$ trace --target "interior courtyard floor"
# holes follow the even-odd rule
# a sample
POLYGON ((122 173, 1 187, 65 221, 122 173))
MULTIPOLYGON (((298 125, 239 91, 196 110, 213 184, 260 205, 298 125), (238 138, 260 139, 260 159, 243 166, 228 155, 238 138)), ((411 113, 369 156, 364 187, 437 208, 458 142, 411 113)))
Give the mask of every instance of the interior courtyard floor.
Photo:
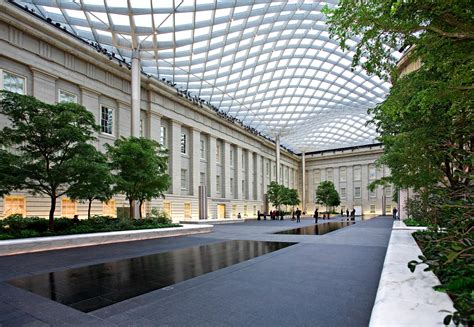
MULTIPOLYGON (((238 224, 216 225, 212 233, 192 236, 157 239, 0 257, 0 326, 63 326, 74 325, 107 326, 368 326, 393 222, 390 217, 377 217, 369 220, 358 220, 355 224, 324 235, 298 235, 272 234, 278 231, 315 224, 312 218, 304 218, 300 224, 289 220, 279 221, 247 221, 238 224), (296 242, 297 244, 269 253, 163 288, 87 313, 82 312, 11 285, 7 281, 14 278, 80 267, 197 246, 222 242, 229 240, 248 240, 278 242, 296 242)), ((320 220, 319 225, 328 221, 320 220)), ((331 220, 338 221, 340 216, 331 220)))

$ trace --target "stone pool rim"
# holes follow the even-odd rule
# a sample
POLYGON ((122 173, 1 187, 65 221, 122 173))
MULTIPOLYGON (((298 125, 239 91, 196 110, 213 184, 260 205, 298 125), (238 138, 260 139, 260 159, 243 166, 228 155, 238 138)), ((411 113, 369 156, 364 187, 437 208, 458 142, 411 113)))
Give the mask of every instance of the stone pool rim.
POLYGON ((204 225, 182 224, 182 227, 176 227, 152 229, 146 229, 106 232, 53 236, 39 237, 8 240, 0 240, 0 256, 4 256, 45 251, 72 248, 98 245, 160 238, 182 236, 209 233, 213 231, 213 225, 204 225))
POLYGON ((338 231, 347 227, 349 227, 356 224, 356 221, 348 220, 328 220, 330 221, 325 221, 321 223, 314 224, 298 227, 297 227, 270 232, 271 235, 282 235, 303 236, 323 236, 325 235, 334 233, 338 231), (347 226, 343 226, 334 230, 321 234, 304 234, 290 233, 288 232, 293 231, 301 229, 308 229, 312 227, 321 226, 323 226, 327 224, 335 224, 341 224, 345 223, 349 224, 347 226))

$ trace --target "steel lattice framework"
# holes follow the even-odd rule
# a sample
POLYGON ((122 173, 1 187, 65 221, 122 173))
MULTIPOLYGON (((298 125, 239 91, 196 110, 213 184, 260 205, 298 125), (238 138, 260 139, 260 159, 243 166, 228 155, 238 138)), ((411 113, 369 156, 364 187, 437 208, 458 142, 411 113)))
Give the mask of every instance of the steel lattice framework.
MULTIPOLYGON (((367 109, 382 101, 391 85, 358 69, 351 69, 353 50, 343 51, 335 40, 330 39, 322 10, 325 5, 334 6, 338 1, 323 1, 213 0, 31 0, 15 2, 34 9, 38 14, 61 24, 78 37, 96 42, 108 50, 130 61, 133 47, 139 49, 143 72, 176 83, 176 87, 209 102, 220 110, 271 137, 280 135, 282 144, 298 152, 339 148, 373 143, 377 135, 374 129, 364 125, 369 118, 367 109)), ((352 49, 358 40, 347 42, 352 49)))

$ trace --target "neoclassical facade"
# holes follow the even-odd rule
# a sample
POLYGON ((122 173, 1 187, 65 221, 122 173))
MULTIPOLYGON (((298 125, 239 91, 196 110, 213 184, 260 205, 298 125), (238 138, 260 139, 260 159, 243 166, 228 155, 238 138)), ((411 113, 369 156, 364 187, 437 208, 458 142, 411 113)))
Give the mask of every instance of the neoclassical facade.
MULTIPOLYGON (((367 191, 367 185, 372 179, 380 177, 389 172, 375 168, 374 163, 383 151, 380 146, 364 147, 359 149, 326 151, 306 154, 305 171, 302 171, 302 156, 294 154, 282 148, 277 152, 275 143, 220 117, 214 110, 178 95, 175 88, 142 73, 141 79, 140 120, 140 135, 158 141, 169 150, 169 170, 171 185, 164 199, 156 199, 146 204, 146 211, 157 208, 168 212, 175 221, 199 219, 198 204, 198 188, 201 184, 207 188, 209 219, 229 219, 241 214, 242 218, 254 218, 258 210, 264 210, 266 189, 269 183, 276 180, 288 187, 298 189, 308 211, 314 209, 314 189, 321 180, 333 180, 341 195, 343 208, 360 207, 360 213, 382 214, 391 206, 391 194, 378 190, 374 193, 367 191)), ((131 76, 128 67, 117 64, 90 46, 48 23, 11 7, 9 12, 0 12, 0 88, 34 96, 42 101, 50 103, 69 101, 81 104, 94 114, 101 129, 97 136, 97 148, 103 152, 106 143, 112 143, 119 137, 132 135, 131 76)), ((16 192, 0 199, 0 217, 15 213, 31 216, 47 216, 49 204, 45 198, 31 196, 23 192, 16 192)), ((92 214, 116 215, 119 210, 126 210, 128 203, 121 195, 106 203, 93 202, 92 214)), ((65 197, 58 201, 56 215, 70 217, 76 214, 86 217, 87 205, 74 202, 65 197)), ((0 128, 8 123, 6 117, 0 117, 0 128)))

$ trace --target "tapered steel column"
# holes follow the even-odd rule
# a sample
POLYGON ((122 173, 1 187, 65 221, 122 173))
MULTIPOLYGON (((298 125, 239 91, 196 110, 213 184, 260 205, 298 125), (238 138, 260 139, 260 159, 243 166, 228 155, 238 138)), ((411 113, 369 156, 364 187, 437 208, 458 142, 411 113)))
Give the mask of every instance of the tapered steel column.
POLYGON ((131 135, 136 137, 140 137, 140 113, 141 91, 141 77, 140 58, 138 49, 133 49, 132 52, 131 86, 132 92, 132 100, 131 123, 131 135))
POLYGON ((276 146, 276 181, 279 185, 280 183, 280 137, 281 136, 277 135, 275 140, 276 146))
POLYGON ((305 212, 306 210, 306 187, 305 183, 306 179, 305 168, 305 152, 303 152, 302 155, 302 211, 305 212))

